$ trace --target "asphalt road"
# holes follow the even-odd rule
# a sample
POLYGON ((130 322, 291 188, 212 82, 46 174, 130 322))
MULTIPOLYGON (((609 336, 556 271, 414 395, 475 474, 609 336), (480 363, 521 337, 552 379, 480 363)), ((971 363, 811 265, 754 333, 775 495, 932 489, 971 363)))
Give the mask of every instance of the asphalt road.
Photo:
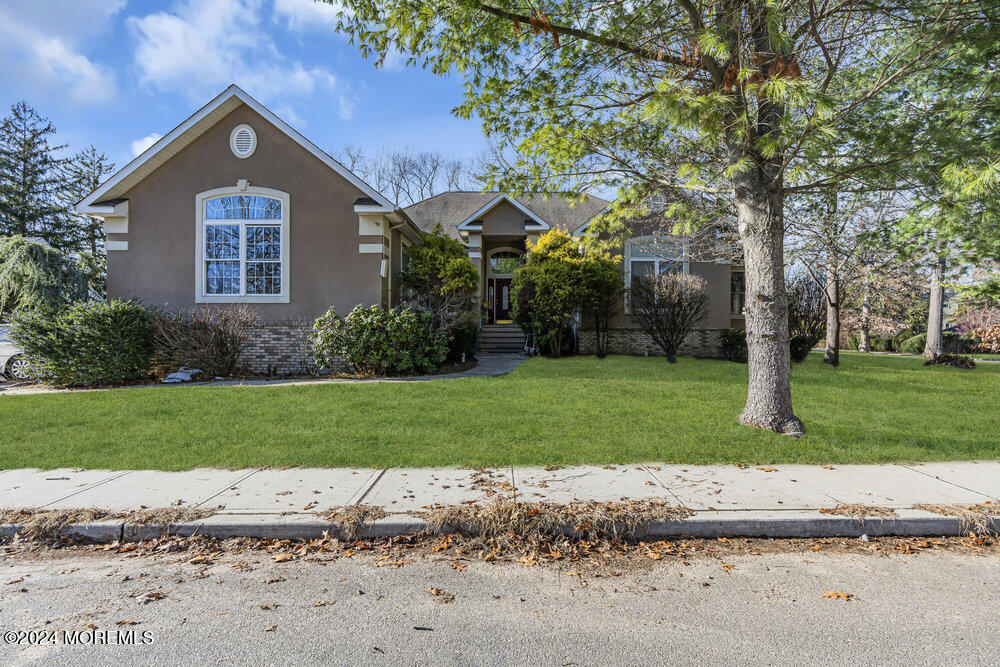
POLYGON ((150 642, 141 646, 0 645, 0 664, 323 664, 661 664, 752 663, 844 664, 853 663, 968 664, 997 663, 1000 630, 1000 557, 937 552, 891 557, 829 553, 785 553, 727 558, 728 571, 713 557, 658 565, 616 577, 580 578, 555 569, 508 564, 473 563, 460 572, 445 562, 422 557, 400 568, 376 567, 372 558, 276 563, 260 552, 230 552, 210 566, 186 563, 190 553, 138 558, 63 549, 31 557, 15 555, 0 561, 0 624, 3 630, 116 630, 116 621, 137 621, 118 627, 150 642), (852 593, 850 601, 821 597, 825 589, 852 593), (454 595, 452 603, 427 591, 429 587, 454 595))

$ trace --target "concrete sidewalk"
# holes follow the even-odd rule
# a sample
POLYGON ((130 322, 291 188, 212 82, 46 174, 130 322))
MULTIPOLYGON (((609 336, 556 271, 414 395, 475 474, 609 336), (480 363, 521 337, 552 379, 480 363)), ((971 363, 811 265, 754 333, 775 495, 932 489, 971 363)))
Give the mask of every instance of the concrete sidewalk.
POLYGON ((702 466, 659 464, 475 470, 465 469, 258 469, 236 470, 199 469, 185 472, 76 470, 66 469, 43 471, 29 469, 0 471, 0 509, 61 509, 94 508, 118 512, 164 507, 219 508, 214 516, 177 528, 225 536, 309 537, 331 527, 317 513, 353 505, 376 506, 390 515, 366 527, 371 534, 396 534, 423 529, 423 521, 411 514, 440 506, 487 502, 503 496, 529 502, 567 503, 577 501, 658 500, 692 509, 693 516, 672 526, 649 526, 650 534, 804 536, 847 534, 954 534, 965 529, 956 518, 911 509, 916 505, 969 505, 1000 502, 1000 462, 959 462, 900 465, 774 466, 741 467, 733 465, 702 466), (897 518, 861 520, 818 512, 845 503, 896 509, 897 518))

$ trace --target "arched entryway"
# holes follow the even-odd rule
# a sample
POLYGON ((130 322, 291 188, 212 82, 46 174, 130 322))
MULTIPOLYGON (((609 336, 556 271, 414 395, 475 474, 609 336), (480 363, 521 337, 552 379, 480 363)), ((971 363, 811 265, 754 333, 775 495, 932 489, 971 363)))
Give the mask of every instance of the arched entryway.
POLYGON ((513 247, 501 247, 490 250, 487 254, 486 268, 487 272, 487 279, 486 302, 488 309, 488 324, 504 324, 512 322, 510 313, 512 305, 511 285, 514 273, 524 261, 524 251, 513 247))

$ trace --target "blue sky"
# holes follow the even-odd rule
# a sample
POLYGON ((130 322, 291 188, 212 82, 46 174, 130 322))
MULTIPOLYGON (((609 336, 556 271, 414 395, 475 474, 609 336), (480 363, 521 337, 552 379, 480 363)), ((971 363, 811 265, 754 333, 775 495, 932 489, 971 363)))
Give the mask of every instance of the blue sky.
POLYGON ((398 57, 379 71, 334 30, 337 7, 305 0, 0 0, 0 101, 4 114, 14 101, 25 99, 55 124, 60 140, 76 150, 93 143, 120 167, 232 83, 236 83, 326 151, 351 143, 368 148, 412 146, 420 150, 434 149, 455 157, 473 157, 486 146, 478 122, 454 118, 449 111, 461 101, 460 79, 436 77, 418 68, 406 68, 398 57))

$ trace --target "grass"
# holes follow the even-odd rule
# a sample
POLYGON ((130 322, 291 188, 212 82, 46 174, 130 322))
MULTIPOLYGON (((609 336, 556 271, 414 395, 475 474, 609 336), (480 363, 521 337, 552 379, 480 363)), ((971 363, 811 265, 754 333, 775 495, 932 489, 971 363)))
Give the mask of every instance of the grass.
POLYGON ((924 366, 921 358, 843 353, 841 368, 829 368, 817 353, 793 370, 794 403, 808 433, 798 440, 737 425, 745 397, 746 366, 722 361, 682 358, 673 366, 658 358, 635 357, 531 359, 506 377, 407 383, 291 385, 278 387, 173 387, 0 397, 0 468, 51 467, 187 469, 193 467, 355 466, 359 467, 664 462, 695 463, 857 463, 1000 458, 999 366, 984 363, 972 371, 924 366))

